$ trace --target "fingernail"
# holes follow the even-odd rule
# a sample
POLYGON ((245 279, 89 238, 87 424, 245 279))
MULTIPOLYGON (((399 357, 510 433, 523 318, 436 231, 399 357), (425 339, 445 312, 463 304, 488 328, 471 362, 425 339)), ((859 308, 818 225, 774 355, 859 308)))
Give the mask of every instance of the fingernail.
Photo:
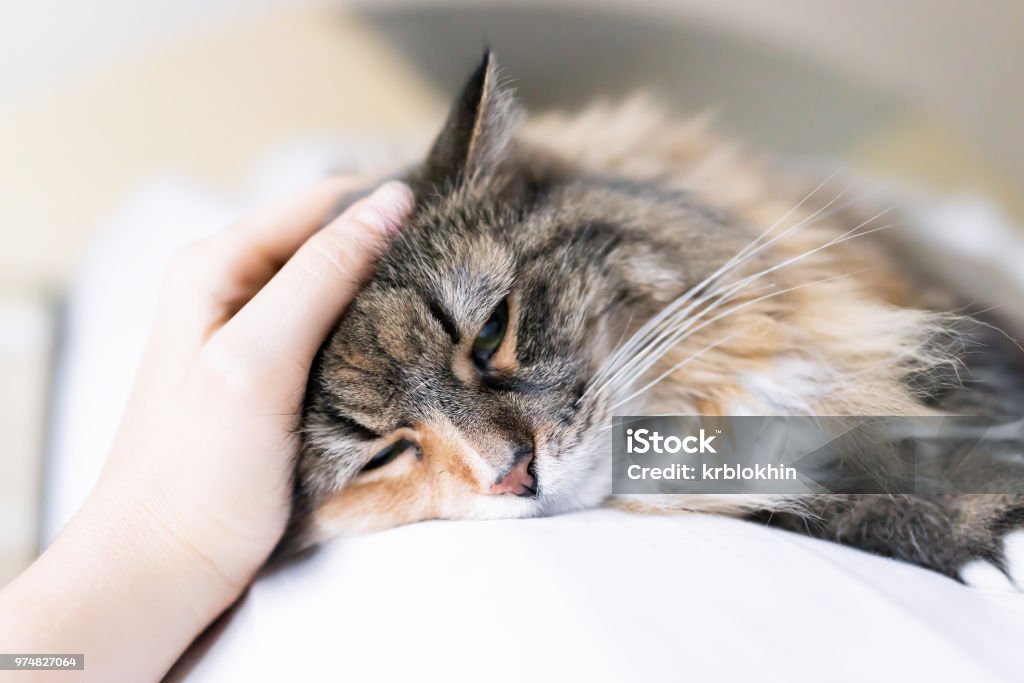
POLYGON ((394 232, 400 229, 405 220, 412 211, 414 200, 412 192, 406 184, 398 181, 388 181, 380 186, 371 194, 363 200, 355 216, 356 220, 366 224, 382 232, 394 232))

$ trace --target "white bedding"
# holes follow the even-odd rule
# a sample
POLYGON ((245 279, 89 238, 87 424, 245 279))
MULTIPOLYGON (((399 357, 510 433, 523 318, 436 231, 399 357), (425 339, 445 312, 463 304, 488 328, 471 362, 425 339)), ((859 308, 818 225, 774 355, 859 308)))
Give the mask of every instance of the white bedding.
MULTIPOLYGON (((757 681, 1024 681, 1024 594, 969 588, 932 573, 842 547, 743 522, 707 517, 642 517, 604 510, 545 519, 492 522, 431 522, 336 542, 302 561, 258 580, 237 609, 174 675, 189 681, 372 680, 757 681)), ((87 259, 70 297, 55 407, 46 506, 46 536, 51 538, 77 507, 94 480, 117 423, 150 318, 164 260, 176 246, 228 222, 247 202, 227 201, 177 180, 164 180, 140 192, 114 220, 87 259)))
POLYGON ((336 542, 298 564, 257 582, 209 653, 196 664, 188 681, 318 680, 333 671, 337 680, 568 681, 966 681, 1020 680, 1024 673, 1024 601, 1020 595, 972 590, 932 573, 835 545, 734 520, 708 517, 640 517, 608 509, 544 519, 489 522, 431 522, 336 542))

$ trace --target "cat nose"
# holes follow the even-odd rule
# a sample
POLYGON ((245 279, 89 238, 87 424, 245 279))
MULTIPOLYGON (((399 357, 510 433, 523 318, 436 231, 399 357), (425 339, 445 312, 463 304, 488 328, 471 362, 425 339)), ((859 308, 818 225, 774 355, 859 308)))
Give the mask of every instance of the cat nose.
POLYGON ((506 494, 512 494, 523 497, 535 497, 537 494, 536 479, 533 474, 531 468, 533 461, 533 453, 532 448, 526 448, 517 452, 509 468, 503 473, 498 478, 490 487, 489 493, 493 495, 506 494))

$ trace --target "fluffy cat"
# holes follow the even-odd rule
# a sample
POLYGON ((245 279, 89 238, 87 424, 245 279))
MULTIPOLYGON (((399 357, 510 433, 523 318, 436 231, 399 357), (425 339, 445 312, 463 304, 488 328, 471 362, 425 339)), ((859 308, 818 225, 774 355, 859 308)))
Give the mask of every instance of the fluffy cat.
POLYGON ((302 448, 296 471, 293 518, 281 550, 285 553, 346 532, 380 529, 427 519, 478 519, 548 515, 611 503, 638 510, 684 510, 770 518, 771 522, 908 561, 956 577, 973 557, 1005 567, 1001 538, 1024 524, 1024 496, 995 495, 948 497, 835 496, 795 501, 783 496, 673 496, 624 502, 611 499, 609 422, 613 414, 704 414, 917 415, 943 410, 1003 415, 1024 406, 1024 376, 1019 349, 991 328, 949 315, 962 302, 914 273, 895 245, 867 236, 889 222, 836 196, 746 158, 711 134, 703 121, 674 122, 643 101, 524 121, 488 53, 466 84, 425 161, 402 176, 418 198, 415 213, 377 263, 377 270, 321 349, 311 375, 301 424, 302 448), (964 353, 982 342, 985 353, 964 353), (956 382, 967 371, 975 382, 956 382))

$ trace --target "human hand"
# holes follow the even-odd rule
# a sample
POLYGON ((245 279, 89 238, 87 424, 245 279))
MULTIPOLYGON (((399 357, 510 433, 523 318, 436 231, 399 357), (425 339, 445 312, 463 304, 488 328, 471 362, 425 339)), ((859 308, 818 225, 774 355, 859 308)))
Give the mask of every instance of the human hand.
POLYGON ((370 270, 372 258, 390 231, 396 231, 413 205, 410 190, 400 183, 387 183, 318 232, 318 228, 351 180, 334 180, 248 218, 231 229, 182 251, 169 268, 157 318, 126 414, 94 497, 109 496, 143 513, 194 554, 236 593, 247 583, 280 538, 289 513, 292 473, 297 446, 296 429, 313 356, 370 270))
POLYGON ((24 617, 18 632, 27 652, 87 652, 91 671, 124 672, 125 661, 106 660, 111 642, 125 652, 133 641, 159 640, 162 657, 147 651, 126 681, 160 676, 196 634, 240 595, 280 538, 288 520, 298 423, 310 366, 319 347, 372 268, 372 258, 412 210, 412 193, 403 183, 388 182, 322 229, 318 228, 343 193, 356 187, 352 180, 331 180, 283 203, 246 218, 234 227, 182 252, 169 269, 155 323, 123 421, 99 482, 83 507, 42 557, 0 595, 5 610, 24 617))

